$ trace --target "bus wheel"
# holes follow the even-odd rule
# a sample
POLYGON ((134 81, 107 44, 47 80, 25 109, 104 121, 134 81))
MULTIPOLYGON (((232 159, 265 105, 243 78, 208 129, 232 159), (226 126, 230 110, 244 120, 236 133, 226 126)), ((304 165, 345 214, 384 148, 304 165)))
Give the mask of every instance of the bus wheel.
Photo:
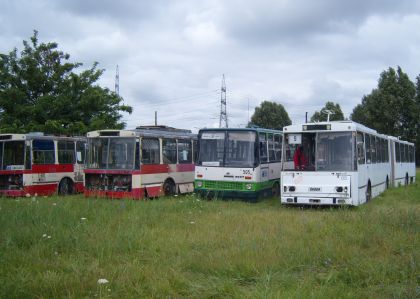
POLYGON ((405 182, 406 187, 409 183, 409 180, 408 173, 406 173, 405 182))
POLYGON ((69 195, 73 193, 73 185, 71 181, 67 178, 63 178, 65 179, 62 179, 60 183, 59 182, 58 194, 61 195, 69 195))
POLYGON ((164 195, 167 196, 171 196, 175 194, 176 190, 175 187, 176 189, 175 183, 171 180, 169 179, 164 182, 163 187, 164 195))
POLYGON ((369 202, 371 200, 372 196, 371 185, 369 181, 367 186, 366 193, 366 202, 369 202))
POLYGON ((280 189, 279 184, 280 183, 276 182, 273 184, 272 191, 272 196, 275 197, 279 197, 280 193, 280 189))

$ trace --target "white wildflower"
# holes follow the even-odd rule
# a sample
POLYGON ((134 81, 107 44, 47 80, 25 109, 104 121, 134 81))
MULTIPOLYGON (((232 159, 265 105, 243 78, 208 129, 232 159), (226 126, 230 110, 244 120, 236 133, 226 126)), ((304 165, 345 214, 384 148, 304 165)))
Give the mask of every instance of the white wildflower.
POLYGON ((36 193, 33 195, 36 197, 39 195, 36 193))
POLYGON ((195 221, 190 221, 190 224, 195 224, 195 221))
POLYGON ((47 236, 48 239, 51 239, 51 236, 47 236))
POLYGON ((179 195, 176 194, 173 196, 177 197, 179 195))
POLYGON ((43 234, 42 236, 43 238, 47 237, 47 234, 43 234))
POLYGON ((83 217, 79 219, 83 220, 81 221, 87 220, 87 218, 83 217))
POLYGON ((24 195, 28 198, 31 196, 29 195, 31 194, 27 193, 24 195))
POLYGON ((108 279, 102 278, 97 280, 99 281, 96 283, 101 284, 106 284, 110 282, 107 280, 108 279))
POLYGON ((54 206, 55 206, 58 204, 56 203, 51 204, 54 206))

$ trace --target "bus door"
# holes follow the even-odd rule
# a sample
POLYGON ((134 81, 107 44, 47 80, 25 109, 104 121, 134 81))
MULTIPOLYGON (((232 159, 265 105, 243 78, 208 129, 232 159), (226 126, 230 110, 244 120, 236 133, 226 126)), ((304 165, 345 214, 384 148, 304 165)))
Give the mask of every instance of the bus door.
POLYGON ((353 204, 361 204, 360 199, 365 197, 365 191, 368 178, 367 171, 368 173, 368 168, 371 163, 370 152, 370 142, 369 135, 361 133, 362 132, 357 132, 356 141, 356 153, 357 157, 358 183, 357 189, 358 191, 358 195, 357 197, 359 202, 353 204))

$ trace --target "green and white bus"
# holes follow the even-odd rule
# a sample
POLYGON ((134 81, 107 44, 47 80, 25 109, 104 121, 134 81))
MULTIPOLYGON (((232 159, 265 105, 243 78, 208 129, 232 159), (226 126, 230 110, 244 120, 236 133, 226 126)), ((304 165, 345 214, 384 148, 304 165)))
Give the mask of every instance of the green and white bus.
POLYGON ((207 198, 239 198, 254 201, 263 196, 279 196, 282 144, 282 131, 257 128, 222 128, 218 129, 200 129, 198 137, 199 154, 195 169, 195 192, 207 198))

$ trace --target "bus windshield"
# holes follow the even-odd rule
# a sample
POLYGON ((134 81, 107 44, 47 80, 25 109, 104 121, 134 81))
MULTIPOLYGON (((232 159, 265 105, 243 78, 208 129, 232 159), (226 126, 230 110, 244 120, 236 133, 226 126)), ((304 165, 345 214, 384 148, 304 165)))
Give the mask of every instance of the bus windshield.
POLYGON ((121 138, 91 138, 88 142, 88 168, 99 169, 134 169, 135 147, 136 138, 121 138))
POLYGON ((284 170, 322 171, 351 171, 355 170, 355 152, 353 149, 353 136, 352 132, 320 132, 316 133, 291 133, 285 135, 285 151, 284 170))
POLYGON ((217 131, 206 131, 201 134, 200 141, 199 164, 203 166, 242 167, 254 167, 255 157, 255 151, 256 133, 252 131, 229 131, 225 132, 217 131))
POLYGON ((24 169, 25 146, 24 141, 7 141, 5 142, 0 142, 0 152, 1 170, 13 170, 24 169))

